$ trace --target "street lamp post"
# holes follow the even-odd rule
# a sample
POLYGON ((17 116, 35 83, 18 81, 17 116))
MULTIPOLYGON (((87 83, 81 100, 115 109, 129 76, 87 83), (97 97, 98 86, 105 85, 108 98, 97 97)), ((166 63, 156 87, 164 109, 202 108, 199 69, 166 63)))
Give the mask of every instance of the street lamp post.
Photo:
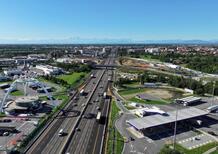
POLYGON ((212 96, 213 98, 211 102, 211 106, 213 106, 213 102, 215 101, 214 92, 215 94, 215 87, 216 81, 214 81, 213 84, 212 96))
POLYGON ((176 107, 176 117, 175 122, 174 131, 173 144, 173 150, 175 150, 176 138, 176 134, 177 130, 176 132, 177 128, 177 124, 178 112, 178 107, 176 107))

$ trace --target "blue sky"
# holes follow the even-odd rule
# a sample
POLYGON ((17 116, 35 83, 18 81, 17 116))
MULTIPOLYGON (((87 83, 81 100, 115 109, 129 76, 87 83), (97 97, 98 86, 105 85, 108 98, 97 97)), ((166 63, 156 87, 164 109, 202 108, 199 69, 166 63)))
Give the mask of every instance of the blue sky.
POLYGON ((214 39, 218 39, 218 0, 0 0, 0 39, 64 39, 72 37, 73 38, 103 39, 107 38, 112 39, 152 40, 175 39, 202 39, 207 40, 214 39))

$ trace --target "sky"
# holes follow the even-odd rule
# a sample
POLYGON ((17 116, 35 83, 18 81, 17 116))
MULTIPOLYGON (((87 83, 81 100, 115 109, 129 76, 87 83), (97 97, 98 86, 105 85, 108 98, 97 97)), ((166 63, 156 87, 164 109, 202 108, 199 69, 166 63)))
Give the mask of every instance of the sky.
POLYGON ((207 40, 218 39, 218 0, 0 0, 0 44, 2 40, 34 40, 57 39, 67 39, 71 38, 76 39, 120 39, 143 40, 159 40, 182 39, 186 40, 193 39, 198 39, 207 40))

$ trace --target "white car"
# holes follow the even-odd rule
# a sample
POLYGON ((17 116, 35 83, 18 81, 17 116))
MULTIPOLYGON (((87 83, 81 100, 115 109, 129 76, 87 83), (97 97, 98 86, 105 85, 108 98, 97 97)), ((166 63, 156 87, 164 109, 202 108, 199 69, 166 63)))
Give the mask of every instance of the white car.
POLYGON ((3 136, 8 136, 9 134, 9 132, 5 132, 4 131, 3 136))

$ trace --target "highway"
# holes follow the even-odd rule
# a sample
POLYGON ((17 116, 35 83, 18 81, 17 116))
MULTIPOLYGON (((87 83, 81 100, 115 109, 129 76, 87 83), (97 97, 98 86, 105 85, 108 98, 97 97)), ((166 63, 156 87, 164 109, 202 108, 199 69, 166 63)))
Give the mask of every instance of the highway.
POLYGON ((102 118, 101 122, 97 122, 95 117, 91 119, 89 119, 83 118, 77 127, 81 130, 75 132, 67 149, 66 152, 73 153, 100 153, 103 134, 106 121, 109 104, 110 102, 104 99, 103 100, 102 93, 107 90, 108 84, 108 76, 109 78, 108 71, 107 70, 103 77, 102 80, 96 90, 96 92, 93 96, 92 100, 90 101, 93 102, 93 103, 88 106, 86 111, 85 114, 92 113, 96 115, 98 111, 97 108, 99 106, 101 110, 102 118), (94 102, 97 98, 99 100, 98 102, 94 102), (98 96, 100 92, 101 96, 98 96))
MULTIPOLYGON (((84 132, 84 134, 75 133, 74 138, 80 138, 79 142, 87 139, 91 134, 92 129, 88 128, 93 125, 94 117, 91 121, 91 119, 85 119, 80 117, 85 114, 90 113, 97 114, 95 113, 97 103, 102 101, 102 96, 99 96, 99 93, 103 94, 103 91, 106 91, 108 80, 107 70, 106 72, 104 68, 99 70, 95 70, 94 73, 95 78, 91 78, 87 85, 84 87, 84 91, 87 92, 87 96, 80 96, 77 94, 78 101, 77 99, 72 99, 68 106, 64 110, 68 113, 64 116, 59 114, 51 124, 40 136, 30 148, 25 152, 33 154, 44 153, 62 153, 63 149, 66 145, 67 141, 70 140, 70 136, 74 130, 76 125, 85 129, 81 129, 81 132, 84 132), (67 135, 61 137, 57 135, 61 128, 67 135), (92 104, 98 98, 96 105, 92 104)), ((100 108, 102 107, 103 115, 105 115, 107 111, 104 111, 108 108, 109 104, 105 107, 99 104, 100 108)), ((105 64, 110 63, 110 59, 106 59, 105 64)), ((88 145, 88 139, 86 143, 80 146, 84 146, 88 145)), ((99 124, 99 128, 96 129, 104 130, 102 126, 101 128, 99 124)), ((70 151, 75 151, 76 146, 72 149, 74 150, 70 149, 70 151)), ((102 130, 98 132, 103 132, 102 130)), ((97 136, 99 139, 98 135, 97 136)), ((80 148, 82 147, 77 147, 80 148)))

